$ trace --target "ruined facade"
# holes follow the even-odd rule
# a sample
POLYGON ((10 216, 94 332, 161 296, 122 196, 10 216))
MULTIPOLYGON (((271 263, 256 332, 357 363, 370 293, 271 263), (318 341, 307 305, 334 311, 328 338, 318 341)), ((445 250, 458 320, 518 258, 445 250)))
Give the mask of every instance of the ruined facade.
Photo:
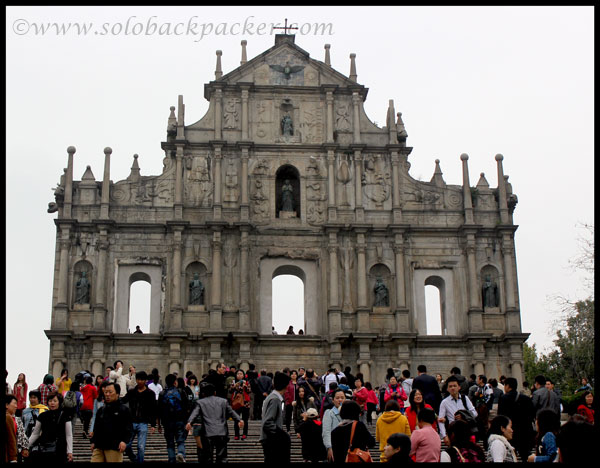
POLYGON ((512 375, 522 381, 522 344, 527 337, 521 330, 512 212, 517 200, 503 172, 502 156, 497 154, 498 186, 491 189, 483 173, 475 187, 470 185, 466 154, 462 155, 463 185, 446 185, 437 159, 431 182, 416 181, 409 174, 407 132, 390 99, 385 127, 371 123, 363 108, 368 89, 358 83, 354 53, 348 77, 331 68, 327 44, 324 62, 316 60, 295 44, 294 36, 281 34, 270 49, 248 61, 243 40, 241 66, 223 76, 218 50, 215 79, 204 86, 204 95, 211 105, 200 121, 186 124, 182 95, 168 117, 162 175, 141 176, 136 154, 128 179, 110 182, 110 148, 106 148, 103 179, 97 182, 89 166, 79 182, 73 180, 74 147, 68 149, 68 164, 48 211, 58 213, 51 330, 45 331, 50 341, 50 372, 58 376, 62 367, 91 370, 97 375, 117 358, 145 370, 157 367, 162 374, 194 370, 199 376, 220 361, 261 368, 350 366, 374 382, 381 382, 388 367, 409 368, 414 375, 418 364, 427 364, 430 373, 444 373, 457 364, 465 374, 512 375), (281 274, 297 275, 304 283, 305 336, 272 335, 272 279, 281 274), (130 285, 139 279, 151 283, 150 329, 143 334, 128 333, 130 285), (425 285, 439 288, 442 335, 427 336, 425 285))

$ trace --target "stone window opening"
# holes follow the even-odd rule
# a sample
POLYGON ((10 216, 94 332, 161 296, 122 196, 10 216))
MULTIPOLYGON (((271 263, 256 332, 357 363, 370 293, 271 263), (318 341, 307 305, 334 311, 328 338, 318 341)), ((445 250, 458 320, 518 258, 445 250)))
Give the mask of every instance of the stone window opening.
POLYGON ((435 276, 430 276, 425 281, 425 293, 426 325, 427 335, 447 335, 446 319, 445 306, 446 308, 445 291, 445 283, 442 278, 435 276))
POLYGON ((143 333, 150 333, 150 327, 151 293, 151 280, 149 276, 142 273, 130 277, 128 312, 128 332, 133 333, 138 325, 143 333))
POLYGON ((301 329, 305 335, 310 331, 306 328, 304 299, 305 287, 302 271, 297 272, 295 268, 291 267, 282 267, 274 272, 272 280, 272 325, 278 335, 286 335, 290 326, 292 326, 294 334, 298 335, 301 329))

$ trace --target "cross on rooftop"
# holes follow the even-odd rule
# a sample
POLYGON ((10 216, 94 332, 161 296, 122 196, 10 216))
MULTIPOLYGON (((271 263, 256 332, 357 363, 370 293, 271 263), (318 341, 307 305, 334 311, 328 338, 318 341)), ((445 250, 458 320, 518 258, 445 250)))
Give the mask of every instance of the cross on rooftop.
POLYGON ((285 18, 285 23, 284 27, 274 27, 271 29, 284 29, 284 34, 288 35, 287 34, 287 30, 289 29, 290 30, 294 29, 296 30, 299 28, 297 27, 287 26, 287 18, 285 18))

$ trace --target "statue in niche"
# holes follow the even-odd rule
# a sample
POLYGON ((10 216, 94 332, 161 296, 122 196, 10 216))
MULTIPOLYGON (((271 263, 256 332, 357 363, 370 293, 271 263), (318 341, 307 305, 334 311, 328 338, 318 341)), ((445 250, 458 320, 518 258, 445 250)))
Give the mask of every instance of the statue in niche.
POLYGON ((389 307, 389 294, 388 289, 383 282, 382 277, 377 277, 376 282, 374 288, 375 297, 374 302, 374 307, 389 307))
POLYGON ((489 274, 484 277, 485 279, 482 289, 483 297, 483 306, 486 307, 494 308, 499 306, 498 288, 496 283, 492 280, 489 274))
POLYGON ((345 158, 341 156, 338 159, 338 170, 336 175, 337 179, 342 185, 340 191, 341 195, 339 203, 340 206, 349 206, 350 204, 348 198, 347 188, 347 184, 351 181, 353 168, 348 162, 349 157, 347 154, 345 158))
POLYGON ((281 121, 281 125, 282 135, 285 136, 293 136, 293 124, 292 119, 289 115, 285 114, 281 121))
POLYGON ((229 161, 228 167, 226 172, 225 185, 226 186, 225 201, 230 202, 237 202, 238 196, 238 189, 237 187, 238 183, 238 179, 236 169, 234 165, 233 161, 229 161))
POLYGON ((226 102, 223 116, 224 118, 224 128, 236 128, 236 124, 239 119, 238 112, 236 108, 236 99, 231 99, 226 102))
POLYGON ((89 304, 90 300, 90 284, 86 277, 86 271, 81 272, 81 278, 77 281, 76 286, 76 293, 75 304, 89 304))
POLYGON ((262 181, 257 179, 255 182, 255 189, 250 198, 254 201, 253 212, 256 216, 261 217, 268 217, 269 211, 268 202, 268 198, 263 192, 263 186, 262 181))
POLYGON ((353 311, 351 296, 351 269, 353 268, 354 260, 354 252, 349 238, 346 238, 345 247, 340 248, 341 252, 340 259, 339 257, 340 264, 344 271, 344 288, 343 311, 353 311))
POLYGON ((189 305, 204 305, 204 286, 200 280, 198 273, 194 273, 194 277, 189 284, 189 290, 190 294, 189 305))
POLYGON ((230 311, 235 309, 235 301, 233 296, 234 274, 234 269, 237 264, 237 251, 234 247, 235 243, 232 238, 231 242, 226 242, 225 246, 223 259, 225 268, 225 276, 228 280, 224 283, 225 303, 225 309, 230 311))
POLYGON ((281 211, 292 212, 294 211, 294 203, 293 188, 291 184, 289 179, 286 179, 282 188, 282 192, 281 211))
POLYGON ((346 131, 350 129, 350 125, 349 114, 348 106, 340 103, 336 110, 336 126, 337 130, 342 131, 346 131))

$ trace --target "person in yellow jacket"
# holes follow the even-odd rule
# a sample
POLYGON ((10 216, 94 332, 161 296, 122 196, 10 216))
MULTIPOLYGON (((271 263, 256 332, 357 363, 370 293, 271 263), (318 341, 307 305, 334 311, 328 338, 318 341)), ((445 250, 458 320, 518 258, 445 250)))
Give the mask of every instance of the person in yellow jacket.
POLYGON ((401 433, 410 436, 411 434, 408 419, 400 412, 400 408, 398 402, 394 400, 389 400, 385 406, 385 410, 378 419, 376 425, 376 439, 379 443, 381 453, 380 458, 380 462, 386 462, 387 460, 384 455, 384 449, 387 444, 388 437, 395 433, 401 433))

